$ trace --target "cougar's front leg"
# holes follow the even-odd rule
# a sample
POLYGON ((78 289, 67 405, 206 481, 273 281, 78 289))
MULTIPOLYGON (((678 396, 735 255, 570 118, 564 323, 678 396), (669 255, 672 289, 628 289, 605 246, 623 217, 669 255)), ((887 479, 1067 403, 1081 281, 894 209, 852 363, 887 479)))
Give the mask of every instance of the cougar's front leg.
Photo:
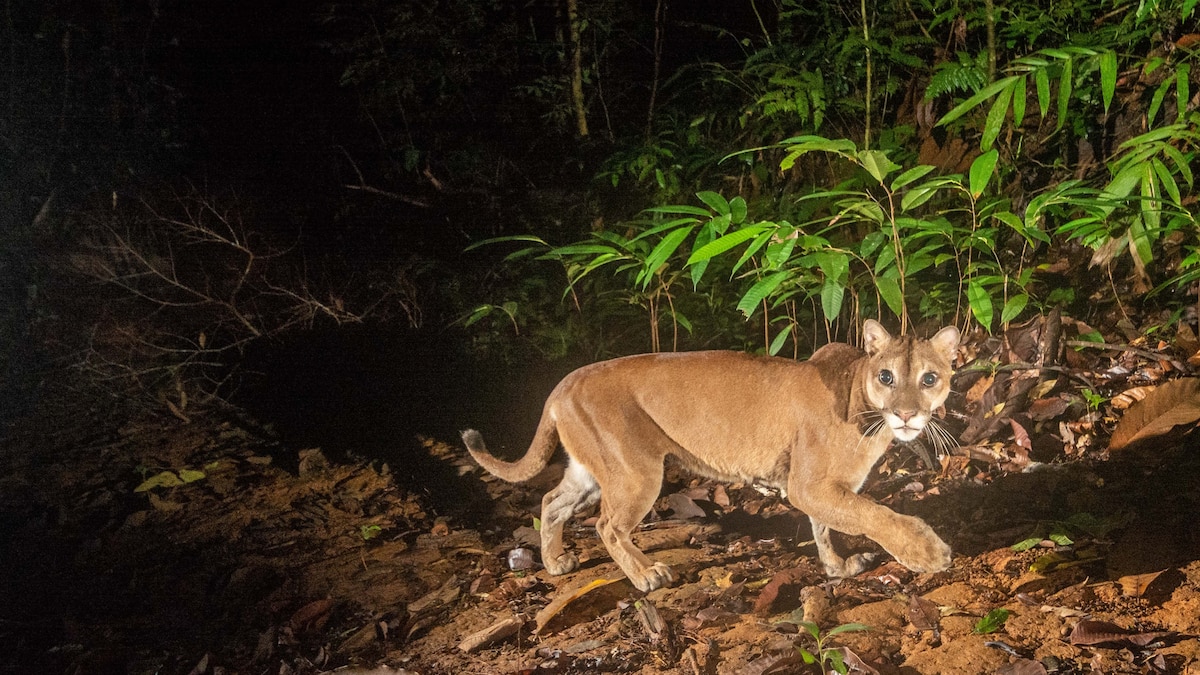
MULTIPOLYGON (((833 552, 825 532, 823 545, 817 529, 829 528, 851 535, 865 535, 878 543, 908 569, 919 572, 934 572, 946 569, 951 565, 951 550, 925 522, 915 517, 902 515, 834 483, 823 482, 815 484, 791 486, 789 498, 795 506, 809 515, 811 520, 821 524, 814 527, 814 534, 823 563, 828 552, 833 552)), ((834 571, 838 557, 833 553, 834 571)), ((842 571, 850 571, 844 565, 842 571)))

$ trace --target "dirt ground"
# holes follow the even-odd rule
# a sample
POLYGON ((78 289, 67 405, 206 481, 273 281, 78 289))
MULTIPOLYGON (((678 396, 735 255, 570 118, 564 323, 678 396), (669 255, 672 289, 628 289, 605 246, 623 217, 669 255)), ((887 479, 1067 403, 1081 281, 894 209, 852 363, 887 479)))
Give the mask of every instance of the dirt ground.
MULTIPOLYGON (((80 411, 37 414, 9 426, 0 448, 0 601, 0 672, 84 675, 246 673, 592 673, 751 674, 820 672, 810 658, 864 673, 1200 673, 1200 457, 1191 421, 1148 443, 1109 451, 1108 436, 1127 406, 1118 394, 1160 385, 1190 368, 1168 345, 1130 346, 1029 370, 1016 335, 963 358, 993 364, 959 373, 947 423, 970 442, 927 469, 917 454, 898 447, 878 468, 865 492, 896 510, 925 518, 956 551, 950 571, 914 575, 881 554, 878 566, 855 578, 831 582, 820 573, 806 518, 769 490, 694 480, 669 468, 662 498, 640 534, 639 545, 674 568, 675 583, 646 595, 623 580, 586 520, 568 532, 583 563, 575 573, 551 578, 537 564, 535 521, 542 493, 555 483, 554 468, 527 485, 512 486, 484 475, 451 439, 398 439, 394 457, 331 459, 323 449, 288 447, 249 419, 213 413, 181 419, 80 411), (1103 384, 1104 402, 1079 398, 1080 379, 1103 384)), ((843 548, 879 551, 868 539, 844 538, 843 548)))

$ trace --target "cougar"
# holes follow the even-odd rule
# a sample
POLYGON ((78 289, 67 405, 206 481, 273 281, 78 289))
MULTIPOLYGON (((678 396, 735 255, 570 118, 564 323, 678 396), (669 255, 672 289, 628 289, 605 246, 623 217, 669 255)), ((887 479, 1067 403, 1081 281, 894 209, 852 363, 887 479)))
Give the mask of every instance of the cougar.
POLYGON ((669 455, 695 474, 730 481, 755 482, 780 489, 792 505, 809 515, 820 561, 830 577, 856 576, 873 561, 868 553, 842 558, 831 545, 830 530, 870 537, 905 567, 918 572, 941 571, 951 565, 951 550, 923 520, 896 512, 857 493, 892 441, 912 442, 928 427, 935 442, 949 440, 932 415, 946 400, 959 333, 955 327, 945 327, 928 340, 891 336, 877 321, 867 320, 863 327, 863 350, 841 343, 828 344, 805 362, 726 351, 645 354, 614 359, 583 367, 567 375, 548 397, 531 446, 522 459, 509 463, 490 455, 479 431, 467 430, 461 434, 468 451, 485 470, 509 482, 524 482, 541 472, 561 442, 570 460, 562 481, 542 499, 541 554, 545 569, 557 576, 577 568, 577 557, 564 549, 563 526, 573 516, 601 503, 596 529, 615 562, 638 589, 648 592, 673 580, 668 565, 652 561, 632 543, 631 534, 659 498, 665 460, 669 455))

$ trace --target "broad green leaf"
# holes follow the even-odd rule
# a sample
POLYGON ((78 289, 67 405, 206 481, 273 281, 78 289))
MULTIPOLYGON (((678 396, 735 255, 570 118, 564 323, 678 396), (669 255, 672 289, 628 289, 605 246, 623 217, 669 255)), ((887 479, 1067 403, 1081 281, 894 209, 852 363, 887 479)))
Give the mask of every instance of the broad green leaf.
POLYGON ((1163 191, 1171 201, 1172 204, 1181 205, 1181 194, 1178 185, 1169 170, 1163 162, 1157 158, 1152 158, 1151 163, 1163 191))
POLYGON ((912 210, 928 201, 937 193, 938 189, 934 187, 918 186, 906 192, 901 201, 901 210, 906 212, 912 210))
MULTIPOLYGON (((626 240, 623 237, 613 242, 623 245, 627 248, 629 244, 650 238, 660 233, 668 230, 672 230, 683 225, 700 223, 698 219, 691 217, 679 218, 657 224, 639 233, 630 239, 626 240)), ((614 234, 612 233, 602 233, 605 234, 614 234)))
POLYGON ((794 324, 789 323, 784 329, 779 332, 771 342, 768 349, 768 354, 772 356, 777 355, 788 337, 794 328, 794 324))
POLYGON ((1042 68, 1034 72, 1035 82, 1035 86, 1038 98, 1039 110, 1040 116, 1043 120, 1047 116, 1050 100, 1050 90, 1048 69, 1042 68))
POLYGON ((765 264, 768 269, 777 269, 783 266, 790 258, 798 240, 797 236, 787 236, 781 241, 773 241, 767 245, 763 258, 765 264))
POLYGON ((691 265, 708 260, 748 240, 773 229, 764 225, 751 225, 717 238, 695 250, 687 260, 687 264, 691 265))
POLYGON ((992 149, 979 156, 972 164, 969 172, 970 190, 973 198, 978 199, 984 191, 993 174, 999 155, 998 150, 992 149))
POLYGON ((896 279, 890 277, 880 276, 876 276, 875 281, 876 287, 881 297, 890 310, 897 316, 903 315, 904 304, 903 295, 896 279))
POLYGON ((1103 105, 1105 111, 1108 111, 1115 92, 1117 76, 1117 56, 1114 50, 1106 50, 1099 55, 1099 65, 1103 105))
POLYGON ((764 299, 771 294, 786 280, 792 276, 793 272, 785 270, 777 272, 759 280, 745 293, 739 302, 737 308, 746 318, 750 318, 764 299))
POLYGON ((820 251, 810 256, 815 260, 827 279, 835 281, 841 284, 844 284, 849 268, 849 257, 844 253, 836 251, 820 251))
POLYGON ((976 321, 990 333, 994 317, 994 310, 991 296, 983 286, 973 279, 967 286, 967 295, 969 306, 976 321))
POLYGON ((954 121, 996 94, 1007 89, 1011 93, 1010 87, 1014 81, 1023 76, 1013 75, 1001 79, 985 87, 949 112, 938 121, 936 126, 941 126, 954 121))
POLYGON ((1163 101, 1168 90, 1174 83, 1171 79, 1166 79, 1156 89, 1147 110, 1147 123, 1152 126, 1163 101))
POLYGON ((1027 305, 1029 298, 1027 294, 1022 293, 1011 297, 1005 303, 1001 315, 1001 325, 1007 325, 1021 313, 1027 305))
POLYGON ((1022 75, 1014 84, 1012 98, 1013 124, 1013 129, 1020 129, 1025 112, 1027 102, 1026 97, 1026 77, 1022 75))
POLYGON ((696 193, 697 197, 719 215, 728 216, 731 212, 730 204, 721 194, 711 191, 704 191, 696 193))
POLYGON ((1147 263, 1151 261, 1153 257, 1151 246, 1151 242, 1142 219, 1134 217, 1131 221, 1129 229, 1130 245, 1131 251, 1140 258, 1142 262, 1147 263))
POLYGON ((864 150, 857 154, 858 161, 868 172, 873 177, 882 185, 886 176, 900 166, 888 158, 886 152, 878 150, 864 150))
POLYGON ((836 320, 840 313, 843 302, 845 290, 845 284, 830 278, 827 278, 822 287, 821 294, 821 300, 823 312, 826 320, 832 322, 836 320))
POLYGON ((882 232, 877 230, 869 233, 862 239, 859 249, 859 255, 863 258, 868 258, 875 253, 884 242, 887 241, 887 236, 882 232))
POLYGON ((998 608, 989 612, 975 624, 973 631, 978 634, 987 634, 992 633, 1002 628, 1010 614, 1009 610, 1002 608, 998 608))
POLYGON ((693 251, 685 265, 689 267, 689 275, 693 283, 693 289, 697 288, 700 280, 709 265, 710 259, 705 259, 692 263, 691 258, 702 248, 713 240, 716 235, 715 229, 710 222, 702 227, 693 242, 693 251))
POLYGON ((980 147, 986 151, 990 150, 994 141, 999 135, 1010 104, 1013 92, 1012 88, 1005 88, 999 92, 985 120, 980 147))
POLYGON ((729 202, 730 208, 730 219, 733 224, 740 224, 744 222, 748 212, 746 200, 742 196, 738 196, 729 202))
POLYGON ((644 290, 648 286, 650 280, 664 263, 677 249, 686 237, 690 235, 695 226, 688 226, 674 230, 664 237, 655 247, 647 258, 640 276, 644 290))
POLYGON ((735 274, 774 237, 774 230, 769 230, 758 235, 746 248, 731 270, 731 274, 735 274))
POLYGON ((1175 166, 1176 170, 1185 181, 1189 187, 1193 184, 1193 175, 1187 160, 1179 150, 1173 146, 1165 143, 1162 147, 1163 154, 1170 158, 1175 166))
POLYGON ((1061 129, 1067 117, 1069 110, 1069 101, 1073 86, 1073 61, 1067 58, 1062 65, 1062 71, 1060 75, 1057 106, 1057 116, 1056 131, 1061 129))
POLYGON ((892 191, 897 191, 911 183, 923 177, 936 168, 931 165, 919 165, 901 173, 892 183, 891 186, 892 191))

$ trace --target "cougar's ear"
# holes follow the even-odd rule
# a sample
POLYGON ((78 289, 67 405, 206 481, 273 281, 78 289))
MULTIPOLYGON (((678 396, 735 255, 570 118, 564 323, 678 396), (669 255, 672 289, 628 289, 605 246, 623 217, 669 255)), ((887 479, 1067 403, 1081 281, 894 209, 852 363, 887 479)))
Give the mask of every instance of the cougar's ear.
POLYGON ((957 348, 960 338, 959 330, 953 326, 948 326, 943 328, 930 339, 930 342, 938 352, 942 354, 949 362, 953 363, 955 358, 957 348))
POLYGON ((891 335, 887 331, 879 322, 868 318, 864 323, 863 328, 863 346, 868 355, 872 356, 880 352, 885 349, 892 339, 891 335))

